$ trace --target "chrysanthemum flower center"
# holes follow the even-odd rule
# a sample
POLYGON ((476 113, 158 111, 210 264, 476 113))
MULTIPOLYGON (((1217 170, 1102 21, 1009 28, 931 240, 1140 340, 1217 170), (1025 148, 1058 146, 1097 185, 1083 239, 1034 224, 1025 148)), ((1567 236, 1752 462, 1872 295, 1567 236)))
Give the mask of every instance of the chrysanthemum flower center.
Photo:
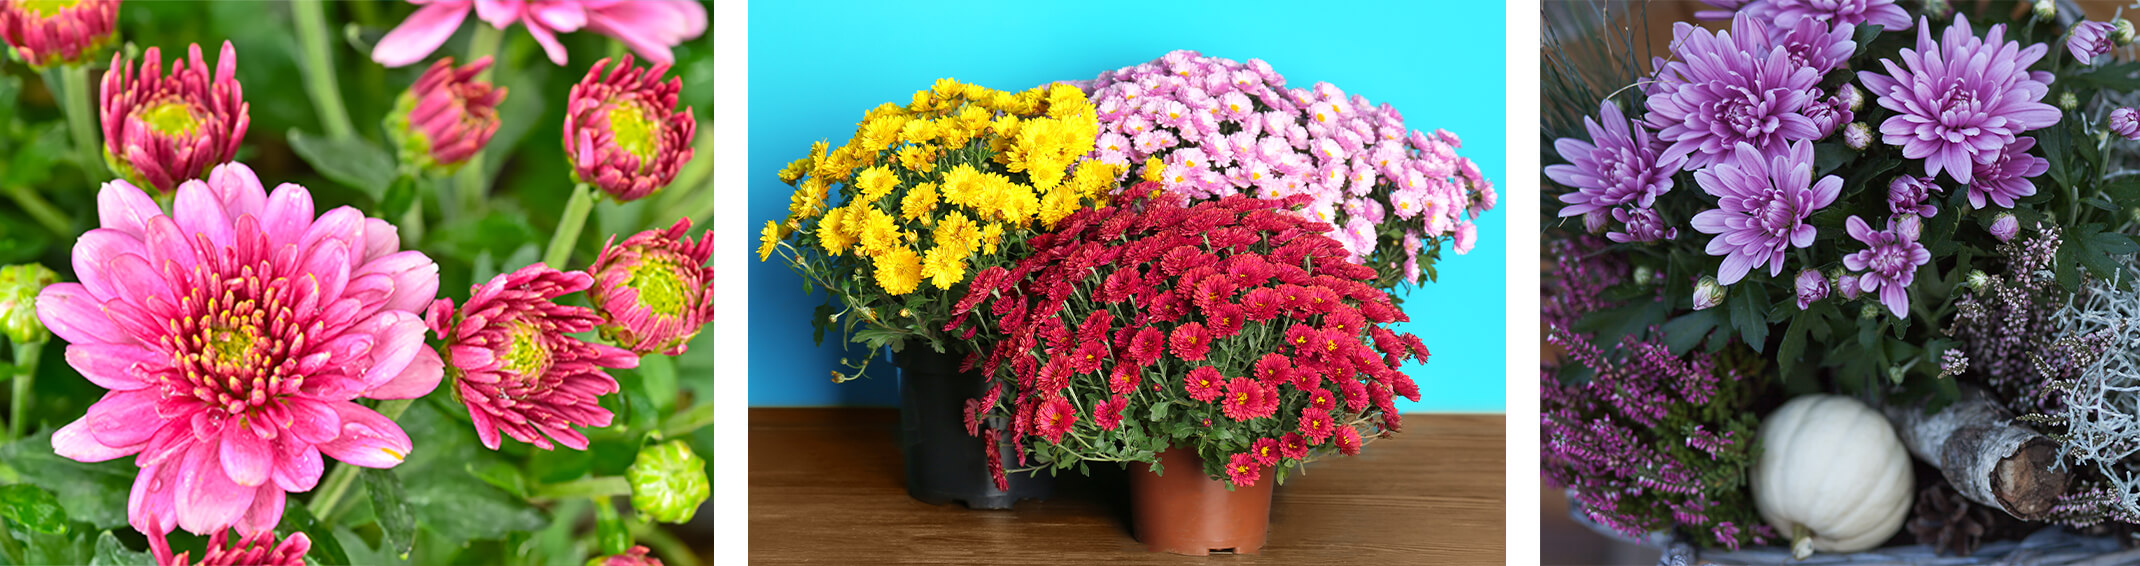
POLYGON ((542 339, 542 331, 534 325, 524 322, 514 322, 511 328, 511 342, 508 349, 500 358, 503 367, 514 374, 526 377, 538 376, 547 370, 552 360, 549 349, 542 339))
POLYGON ((1976 93, 1961 79, 1957 78, 1952 81, 1944 94, 1940 98, 1940 122, 1942 126, 1962 130, 1962 135, 1973 135, 1982 113, 1976 93))
POLYGON ((1795 227, 1799 219, 1797 214, 1790 202, 1775 190, 1771 188, 1769 198, 1757 212, 1757 219, 1764 231, 1773 234, 1785 234, 1795 227))
POLYGON ((1766 135, 1780 126, 1780 120, 1763 112, 1761 98, 1746 92, 1745 96, 1733 98, 1724 103, 1726 106, 1720 115, 1729 131, 1745 138, 1756 138, 1766 135))
POLYGON ((295 360, 288 359, 293 344, 284 337, 295 335, 302 341, 297 316, 285 302, 291 280, 265 276, 272 268, 263 263, 233 267, 204 264, 194 269, 189 280, 178 283, 184 289, 178 298, 180 315, 167 323, 172 327, 165 344, 174 354, 175 379, 167 377, 163 385, 174 395, 189 396, 231 415, 241 415, 302 387, 303 377, 295 374, 295 360))
POLYGON ((629 278, 625 284, 638 291, 638 302, 646 307, 654 314, 667 317, 677 317, 685 312, 688 295, 678 263, 674 258, 657 255, 650 255, 628 269, 629 278))
POLYGON ((650 166, 659 148, 659 135, 660 125, 649 118, 646 109, 638 103, 630 101, 621 101, 613 104, 607 112, 608 122, 615 143, 621 148, 638 159, 642 168, 650 166))
POLYGON ((40 17, 47 18, 58 15, 63 11, 78 4, 80 0, 20 0, 16 4, 23 9, 40 17))
POLYGON ((155 132, 166 134, 191 134, 199 128, 201 121, 192 113, 191 105, 178 101, 166 101, 150 107, 140 112, 139 118, 155 132))
POLYGON ((1873 253, 1867 263, 1870 271, 1885 274, 1891 274, 1900 272, 1908 266, 1908 259, 1900 246, 1891 245, 1873 247, 1873 253))
POLYGON ((259 343, 260 338, 251 328, 226 326, 221 324, 212 324, 205 332, 208 351, 216 364, 226 366, 235 365, 244 361, 259 343))

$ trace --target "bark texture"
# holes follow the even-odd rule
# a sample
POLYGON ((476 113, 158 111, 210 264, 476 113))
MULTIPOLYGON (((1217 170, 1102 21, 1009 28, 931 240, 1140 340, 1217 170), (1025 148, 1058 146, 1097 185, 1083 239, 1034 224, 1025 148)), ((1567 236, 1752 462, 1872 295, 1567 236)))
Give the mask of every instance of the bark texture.
POLYGON ((1887 407, 1887 414, 1913 456, 1934 465, 1957 491, 1973 502, 2001 510, 2023 520, 2040 520, 2046 517, 2068 486, 2069 472, 2057 468, 2058 443, 2012 420, 2012 416, 1980 389, 1964 386, 1961 399, 1935 413, 1926 414, 1923 406, 1887 407))

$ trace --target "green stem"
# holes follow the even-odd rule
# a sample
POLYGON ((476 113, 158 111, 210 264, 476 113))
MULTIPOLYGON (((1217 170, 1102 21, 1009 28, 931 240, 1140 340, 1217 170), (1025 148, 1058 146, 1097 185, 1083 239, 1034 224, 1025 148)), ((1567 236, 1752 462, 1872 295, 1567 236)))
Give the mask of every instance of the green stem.
MULTIPOLYGON (((362 468, 346 463, 340 463, 317 488, 317 494, 309 503, 308 508, 317 519, 323 522, 331 522, 337 508, 355 481, 362 468)), ((393 420, 405 412, 412 403, 412 399, 383 400, 375 410, 389 420, 393 420)))
POLYGON ((81 169, 90 182, 95 183, 108 179, 108 168, 104 164, 102 146, 96 124, 98 119, 91 98, 94 94, 90 86, 89 70, 86 64, 70 64, 62 66, 58 71, 63 85, 63 109, 75 144, 81 169))
POLYGON ((418 197, 410 206, 397 226, 400 232, 404 249, 415 249, 422 240, 425 232, 425 225, 423 211, 423 197, 418 197))
MULTIPOLYGON (((460 210, 455 212, 473 216, 484 207, 487 185, 486 151, 476 151, 461 168, 455 177, 455 195, 459 200, 460 210)), ((490 82, 501 61, 495 56, 504 38, 504 31, 479 21, 475 26, 474 34, 470 40, 467 63, 489 56, 493 58, 492 64, 477 76, 477 80, 490 82)))
POLYGON ((622 476, 608 476, 582 479, 561 483, 539 486, 534 490, 532 499, 557 499, 610 496, 631 496, 632 488, 628 479, 622 476))
POLYGON ((563 269, 569 257, 595 201, 588 184, 578 183, 569 197, 554 234, 543 256, 544 263, 554 269, 563 269))
POLYGON ((656 558, 660 559, 666 564, 677 566, 697 566, 701 564, 698 557, 690 547, 665 530, 653 524, 644 523, 635 525, 633 532, 635 538, 649 546, 656 558))
POLYGON ((29 421, 28 414, 34 379, 45 342, 41 340, 16 344, 14 348, 15 375, 12 381, 12 393, 7 431, 9 440, 21 438, 29 421))
POLYGON ((661 438, 674 438, 687 435, 702 427, 710 425, 714 422, 715 406, 712 402, 699 404, 687 410, 676 413, 662 423, 659 433, 661 438))
POLYGON ((52 204, 32 189, 25 187, 8 187, 4 192, 35 220, 49 230, 60 236, 69 236, 73 234, 72 226, 67 216, 62 213, 52 204))
POLYGON ((355 131, 347 115, 335 75, 324 9, 320 0, 295 0, 292 5, 295 13, 298 35, 304 52, 305 64, 302 68, 308 90, 319 116, 322 126, 329 135, 337 139, 349 139, 355 137, 355 131))

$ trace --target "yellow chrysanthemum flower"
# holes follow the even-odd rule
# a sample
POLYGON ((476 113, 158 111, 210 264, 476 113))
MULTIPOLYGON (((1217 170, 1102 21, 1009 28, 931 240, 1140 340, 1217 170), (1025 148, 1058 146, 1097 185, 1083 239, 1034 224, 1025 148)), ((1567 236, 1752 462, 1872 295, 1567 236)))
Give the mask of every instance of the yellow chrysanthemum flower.
POLYGON ((918 289, 920 278, 920 259, 914 251, 903 246, 888 250, 874 256, 875 280, 884 291, 894 296, 905 295, 918 289))
POLYGON ((1161 181, 1164 175, 1164 165, 1161 159, 1157 156, 1150 156, 1145 162, 1141 173, 1141 177, 1144 181, 1157 183, 1161 181))
POLYGON ((933 235, 933 244, 940 248, 955 248, 968 253, 979 244, 980 232, 977 224, 962 212, 950 209, 938 222, 933 235))
POLYGON ((921 222, 925 225, 930 224, 931 215, 936 209, 938 197, 935 183, 921 183, 907 191, 901 202, 901 216, 904 220, 921 222))
POLYGON ((861 201, 874 203, 890 192, 899 185, 896 175, 887 167, 883 165, 876 165, 863 170, 855 179, 856 187, 861 189, 861 201))
POLYGON ((761 233, 761 244, 757 251, 761 261, 767 260, 776 248, 778 243, 789 235, 787 228, 779 222, 768 220, 761 233))
POLYGON ((846 226, 857 238, 863 253, 874 256, 882 254, 893 248, 901 245, 900 237, 901 231, 893 217, 879 209, 864 202, 860 208, 850 211, 846 226))
POLYGON ((981 231, 981 238, 984 245, 983 252, 989 254, 995 254, 999 248, 1004 230, 1002 224, 989 224, 981 231))
POLYGON ((827 212, 819 221, 816 232, 821 249, 834 256, 841 256, 858 241, 846 227, 849 207, 840 207, 827 212))
POLYGON ((930 249, 924 256, 919 276, 926 278, 939 289, 948 289, 965 279, 966 273, 965 252, 961 250, 938 247, 930 249))
POLYGON ((803 180, 800 187, 792 193, 791 198, 790 212, 791 218, 799 219, 813 217, 820 213, 824 204, 824 199, 828 192, 828 188, 822 179, 812 177, 803 180))
POLYGON ((902 147, 897 151, 897 162, 899 166, 909 171, 919 171, 924 172, 932 170, 937 156, 937 147, 932 144, 916 144, 902 147))

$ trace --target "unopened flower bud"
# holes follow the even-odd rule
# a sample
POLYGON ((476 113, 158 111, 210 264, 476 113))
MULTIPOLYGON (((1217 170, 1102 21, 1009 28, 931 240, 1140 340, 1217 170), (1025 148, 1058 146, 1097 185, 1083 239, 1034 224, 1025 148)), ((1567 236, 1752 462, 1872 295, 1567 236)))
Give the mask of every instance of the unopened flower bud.
POLYGON ((2032 9, 2033 14, 2037 19, 2048 21, 2053 20, 2057 15, 2057 8, 2054 0, 2035 0, 2032 9))
POLYGON ((401 95, 389 117, 386 129, 399 151, 402 163, 442 176, 448 175, 485 147, 500 125, 496 108, 506 95, 506 91, 476 77, 491 65, 490 57, 483 57, 465 66, 455 67, 453 59, 449 57, 439 60, 423 73, 411 87, 401 95))
POLYGON ((1836 293, 1845 300, 1855 300, 1861 293, 1859 278, 1856 274, 1838 268, 1831 271, 1830 278, 1836 293))
POLYGON ((1848 147, 1854 150, 1863 151, 1869 147, 1873 139, 1869 125, 1863 122, 1853 122, 1846 125, 1843 134, 1843 139, 1848 147))
POLYGON ((2079 101, 2076 95, 2070 91, 2063 91, 2057 100, 2058 105, 2062 110, 2071 111, 2078 107, 2079 101))
POLYGON ((1696 284, 1693 297, 1693 309, 1698 310, 1703 310, 1720 305, 1728 294, 1728 287, 1722 285, 1712 276, 1705 275, 1696 284))
POLYGON ((1935 20, 1945 20, 1953 14, 1953 8, 1949 0, 1927 0, 1923 3, 1922 14, 1935 20))
POLYGON ((170 195, 184 181, 205 178, 213 167, 232 160, 249 127, 249 105, 243 100, 241 85, 235 80, 236 54, 231 42, 224 42, 215 68, 208 65, 198 44, 189 47, 187 59, 175 59, 166 74, 160 49, 152 46, 143 52, 139 67, 117 55, 103 77, 99 96, 106 164, 114 174, 154 194, 170 195))
POLYGON ((644 447, 625 474, 632 487, 631 504, 643 516, 662 522, 681 523, 689 522, 710 494, 710 488, 704 468, 706 463, 681 438, 644 447))
POLYGON ((1863 92, 1851 84, 1845 83, 1839 87, 1835 97, 1842 102, 1845 108, 1853 112, 1861 110, 1864 102, 1863 92))
MULTIPOLYGON (((2077 63, 2092 65, 2100 57, 2113 49, 2115 28, 2114 24, 2094 21, 2082 21, 2073 25, 2067 38, 2066 47, 2077 63)), ((2071 111, 2072 107, 2065 104, 2064 100, 2073 96, 2069 93, 2061 99, 2061 106, 2071 111)))
POLYGON ((2002 212, 1997 215, 1989 228, 1989 232, 2000 242, 2010 241, 2018 232, 2018 219, 2012 214, 2008 212, 2002 212))
POLYGON ((120 0, 80 0, 69 2, 46 2, 23 1, 0 2, 0 41, 7 45, 11 54, 36 71, 60 64, 78 65, 89 63, 116 42, 115 26, 119 9, 120 0))
POLYGON ((1922 233, 1922 221, 1920 217, 1914 214, 1905 214, 1895 218, 1893 226, 1896 234, 1906 240, 1913 241, 1919 240, 1922 233))
POLYGON ((35 306, 37 297, 44 288, 58 282, 58 275, 49 269, 37 264, 0 266, 0 329, 13 344, 25 344, 42 342, 50 338, 50 333, 37 317, 35 306))
POLYGON ((563 131, 566 155, 576 181, 593 185, 623 203, 639 199, 666 187, 693 155, 692 142, 697 124, 691 108, 676 109, 682 79, 661 80, 670 65, 658 64, 646 69, 635 68, 631 55, 626 55, 613 67, 608 59, 597 62, 569 94, 563 131))
POLYGON ((1795 285, 1797 304, 1801 310, 1805 310, 1814 302, 1825 298, 1829 292, 1829 281, 1816 270, 1808 268, 1801 271, 1796 278, 1795 285))
POLYGON ((1867 303, 1861 309, 1860 318, 1864 320, 1872 320, 1877 319, 1884 310, 1879 304, 1867 303))
POLYGON ((1900 366, 1891 366, 1888 370, 1888 376, 1892 383, 1899 384, 1903 382, 1906 376, 1905 370, 1900 366))
POLYGON ((1991 284, 1991 280, 1988 274, 1981 270, 1973 269, 1967 276, 1965 280, 1965 286, 1972 289, 1980 290, 1984 290, 1991 284))
POLYGON ((2118 18, 2111 21, 2114 28, 2112 35, 2112 39, 2116 45, 2123 46, 2129 45, 2134 41, 2135 35, 2135 28, 2131 21, 2123 18, 2118 18))
POLYGON ((1632 277, 1633 282, 1639 285, 1646 286, 1654 282, 1656 274, 1654 269, 1646 265, 1639 265, 1633 268, 1632 277))
POLYGON ((2108 125, 2110 132, 2122 137, 2127 140, 2140 140, 2140 110, 2133 107, 2120 107, 2111 111, 2108 118, 2108 125))

